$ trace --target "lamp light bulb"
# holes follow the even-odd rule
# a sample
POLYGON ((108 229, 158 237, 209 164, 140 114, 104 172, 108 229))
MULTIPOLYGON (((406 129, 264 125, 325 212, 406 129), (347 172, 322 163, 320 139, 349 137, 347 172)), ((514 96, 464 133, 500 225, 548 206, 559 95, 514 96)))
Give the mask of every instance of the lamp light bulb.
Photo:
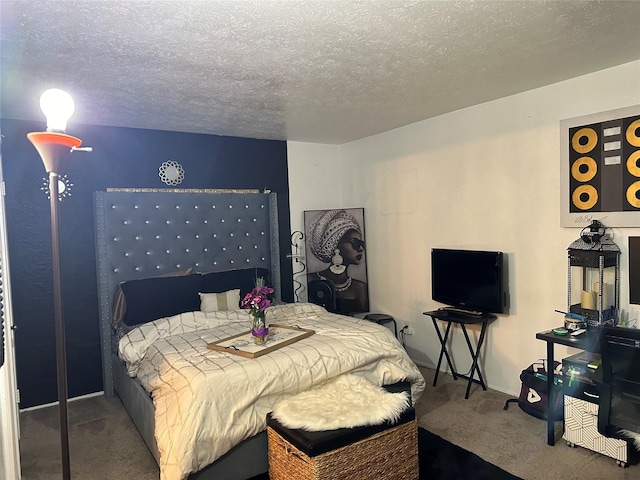
POLYGON ((47 120, 47 131, 52 131, 65 132, 67 124, 67 122, 74 112, 75 106, 73 99, 67 92, 59 89, 49 89, 42 94, 40 98, 40 107, 47 120))

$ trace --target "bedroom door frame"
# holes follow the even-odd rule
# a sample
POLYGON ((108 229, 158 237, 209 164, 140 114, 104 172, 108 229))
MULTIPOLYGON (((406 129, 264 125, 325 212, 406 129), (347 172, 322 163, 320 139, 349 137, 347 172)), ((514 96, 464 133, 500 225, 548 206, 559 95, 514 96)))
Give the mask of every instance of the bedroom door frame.
MULTIPOLYGON (((10 282, 10 274, 8 258, 8 247, 6 227, 5 200, 5 186, 2 168, 2 154, 0 149, 0 271, 2 282, 2 313, 4 324, 4 362, 0 368, 0 478, 21 480, 19 442, 19 400, 15 362, 14 324, 13 319, 10 282)), ((0 133, 0 147, 2 135, 0 133)))

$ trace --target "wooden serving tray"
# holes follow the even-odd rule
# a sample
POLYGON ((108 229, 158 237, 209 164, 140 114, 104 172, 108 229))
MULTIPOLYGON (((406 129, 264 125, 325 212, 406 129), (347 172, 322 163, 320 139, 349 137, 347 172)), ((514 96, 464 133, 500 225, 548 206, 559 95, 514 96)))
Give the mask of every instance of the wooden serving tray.
POLYGON ((208 344, 207 347, 212 350, 224 352, 242 356, 248 358, 256 358, 313 335, 316 331, 295 327, 272 324, 269 327, 269 336, 266 342, 260 345, 255 344, 250 330, 246 332, 214 342, 208 344))

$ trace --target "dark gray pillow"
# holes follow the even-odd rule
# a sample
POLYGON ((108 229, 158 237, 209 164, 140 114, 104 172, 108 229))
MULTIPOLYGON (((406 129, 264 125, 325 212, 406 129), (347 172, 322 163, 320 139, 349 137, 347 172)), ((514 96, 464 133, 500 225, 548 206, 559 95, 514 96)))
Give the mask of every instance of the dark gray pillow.
MULTIPOLYGON (((126 301, 122 290, 122 286, 118 285, 114 294, 112 306, 112 328, 118 333, 118 337, 122 337, 123 334, 126 333, 127 329, 123 327, 123 320, 126 313, 126 301)), ((174 271, 160 275, 159 277, 169 277, 190 275, 192 272, 192 267, 182 270, 174 271)))
POLYGON ((128 326, 134 326, 154 320, 200 309, 200 299, 198 292, 202 291, 201 286, 202 276, 197 274, 182 276, 148 278, 128 281, 121 284, 121 288, 126 302, 126 311, 123 318, 123 323, 128 326))
POLYGON ((254 288, 257 278, 264 278, 268 286, 269 284, 269 270, 264 268, 249 268, 243 269, 231 270, 202 274, 202 293, 217 293, 235 289, 240 289, 240 301, 249 292, 254 288))

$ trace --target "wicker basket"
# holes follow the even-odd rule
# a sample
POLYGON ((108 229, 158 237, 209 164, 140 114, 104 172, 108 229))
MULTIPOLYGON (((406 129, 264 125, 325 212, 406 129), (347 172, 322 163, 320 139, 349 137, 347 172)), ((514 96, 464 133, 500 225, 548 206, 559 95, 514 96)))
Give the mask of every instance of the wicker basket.
POLYGON ((316 456, 310 457, 280 436, 277 431, 270 427, 268 429, 268 452, 270 480, 385 480, 416 480, 419 476, 418 466, 417 421, 415 420, 395 426, 348 445, 316 456))

